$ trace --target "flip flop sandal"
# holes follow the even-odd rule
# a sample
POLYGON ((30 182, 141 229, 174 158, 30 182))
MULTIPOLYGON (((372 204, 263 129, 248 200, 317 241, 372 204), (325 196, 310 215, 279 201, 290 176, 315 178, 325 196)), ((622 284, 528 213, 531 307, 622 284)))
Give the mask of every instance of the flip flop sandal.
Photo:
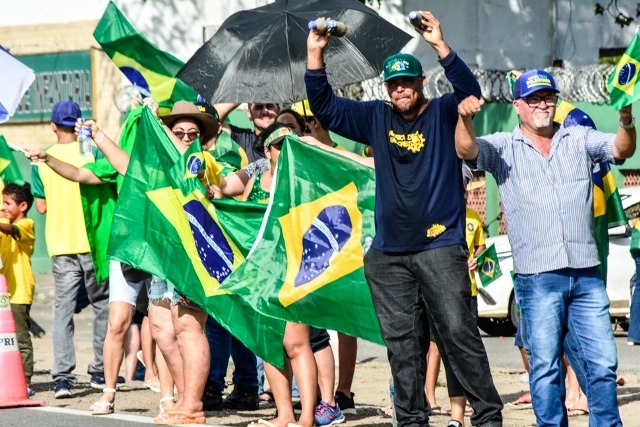
POLYGON ((159 402, 159 413, 162 414, 166 412, 163 402, 168 401, 175 402, 174 397, 172 396, 167 396, 162 398, 161 398, 159 402))
POLYGON ((585 416, 589 414, 589 411, 587 410, 576 408, 574 409, 568 409, 567 411, 568 417, 572 417, 585 416))
POLYGON ((278 427, 278 426, 266 420, 260 419, 247 425, 247 427, 278 427))
POLYGON ((159 380, 154 382, 145 382, 143 383, 143 387, 146 389, 148 389, 156 393, 160 393, 161 392, 159 380))
MULTIPOLYGON (((114 402, 104 402, 98 401, 91 404, 90 410, 92 415, 106 415, 114 413, 114 402)), ((102 393, 116 393, 115 389, 108 388, 104 388, 102 393)))
POLYGON ((200 416, 196 416, 192 413, 185 411, 175 410, 167 410, 163 415, 158 417, 154 418, 154 423, 161 425, 172 425, 195 424, 203 424, 207 421, 204 415, 200 416))
POLYGON ((392 410, 390 408, 390 411, 391 413, 387 413, 384 409, 385 408, 376 408, 378 409, 376 411, 378 415, 384 418, 392 418, 392 414, 392 410))
POLYGON ((269 402, 273 402, 274 400, 273 393, 270 391, 265 391, 258 396, 258 397, 260 401, 269 402))

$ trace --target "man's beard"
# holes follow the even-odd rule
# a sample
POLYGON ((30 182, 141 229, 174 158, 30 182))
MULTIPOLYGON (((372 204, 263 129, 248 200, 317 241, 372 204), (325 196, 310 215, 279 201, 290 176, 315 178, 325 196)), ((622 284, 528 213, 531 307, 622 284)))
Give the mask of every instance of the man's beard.
POLYGON ((546 128, 550 126, 552 121, 552 117, 549 113, 546 117, 541 117, 534 115, 533 118, 533 122, 535 127, 539 129, 546 128))

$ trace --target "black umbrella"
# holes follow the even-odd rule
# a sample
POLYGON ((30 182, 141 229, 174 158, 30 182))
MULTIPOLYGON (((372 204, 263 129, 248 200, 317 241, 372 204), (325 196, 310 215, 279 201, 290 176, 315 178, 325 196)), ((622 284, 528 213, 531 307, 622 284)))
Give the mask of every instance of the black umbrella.
POLYGON ((329 82, 336 88, 377 76, 381 73, 382 63, 387 56, 398 52, 412 37, 383 19, 373 10, 356 0, 279 0, 274 3, 254 9, 238 12, 227 19, 213 37, 202 46, 181 69, 177 76, 211 102, 272 102, 276 103, 293 102, 306 98, 304 79, 307 51, 308 22, 319 17, 331 18, 345 23, 348 28, 347 34, 342 38, 332 37, 325 54, 329 82))

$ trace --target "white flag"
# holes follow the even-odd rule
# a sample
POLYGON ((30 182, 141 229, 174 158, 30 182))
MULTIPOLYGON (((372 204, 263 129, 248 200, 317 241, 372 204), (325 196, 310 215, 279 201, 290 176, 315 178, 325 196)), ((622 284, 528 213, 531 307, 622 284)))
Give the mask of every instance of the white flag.
POLYGON ((23 64, 1 46, 0 47, 0 68, 2 77, 0 80, 0 123, 6 122, 14 113, 24 95, 35 79, 35 75, 33 70, 23 64))

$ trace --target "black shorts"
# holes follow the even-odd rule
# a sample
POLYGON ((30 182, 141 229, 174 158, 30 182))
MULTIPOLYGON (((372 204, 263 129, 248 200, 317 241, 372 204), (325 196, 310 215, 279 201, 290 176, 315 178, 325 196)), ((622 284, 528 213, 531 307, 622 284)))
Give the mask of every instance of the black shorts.
POLYGON ((313 353, 322 350, 330 345, 330 337, 326 329, 321 329, 310 327, 310 343, 313 353))

